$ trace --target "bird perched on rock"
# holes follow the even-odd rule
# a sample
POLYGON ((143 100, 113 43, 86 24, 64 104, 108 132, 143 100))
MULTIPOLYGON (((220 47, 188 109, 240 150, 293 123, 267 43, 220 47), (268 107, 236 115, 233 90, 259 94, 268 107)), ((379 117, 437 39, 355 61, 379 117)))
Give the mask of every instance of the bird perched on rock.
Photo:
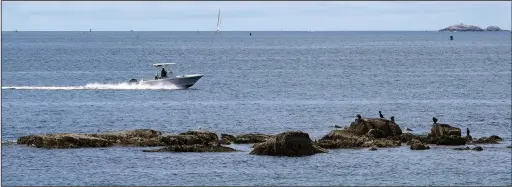
POLYGON ((338 125, 334 125, 335 128, 342 128, 342 127, 338 125))
POLYGON ((406 127, 406 131, 412 131, 412 129, 406 127))
POLYGON ((360 114, 358 114, 356 115, 357 119, 361 120, 362 118, 360 114))
POLYGON ((380 118, 384 118, 383 114, 382 114, 380 110, 379 113, 380 118))
POLYGON ((391 116, 390 118, 392 122, 396 122, 394 120, 394 116, 391 116))
POLYGON ((437 123, 438 119, 435 117, 432 118, 432 119, 435 125, 437 123))

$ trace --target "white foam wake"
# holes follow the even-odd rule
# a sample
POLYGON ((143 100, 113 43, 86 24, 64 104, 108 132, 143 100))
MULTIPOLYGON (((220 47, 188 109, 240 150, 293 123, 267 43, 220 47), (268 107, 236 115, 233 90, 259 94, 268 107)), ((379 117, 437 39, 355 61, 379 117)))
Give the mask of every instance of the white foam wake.
POLYGON ((179 88, 174 85, 169 84, 155 85, 146 85, 132 84, 124 83, 110 84, 94 83, 90 83, 83 86, 16 86, 2 87, 2 89, 9 89, 32 90, 174 90, 179 88))

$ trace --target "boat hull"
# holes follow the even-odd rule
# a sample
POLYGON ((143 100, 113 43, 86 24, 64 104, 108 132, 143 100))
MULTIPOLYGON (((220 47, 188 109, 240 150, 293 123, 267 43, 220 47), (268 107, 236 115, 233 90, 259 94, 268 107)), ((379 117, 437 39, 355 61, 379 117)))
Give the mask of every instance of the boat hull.
POLYGON ((193 86, 203 75, 199 74, 194 74, 196 75, 188 75, 180 76, 172 78, 167 78, 155 80, 147 80, 139 81, 138 84, 147 85, 153 85, 151 86, 158 85, 172 85, 176 86, 181 89, 186 89, 193 86))

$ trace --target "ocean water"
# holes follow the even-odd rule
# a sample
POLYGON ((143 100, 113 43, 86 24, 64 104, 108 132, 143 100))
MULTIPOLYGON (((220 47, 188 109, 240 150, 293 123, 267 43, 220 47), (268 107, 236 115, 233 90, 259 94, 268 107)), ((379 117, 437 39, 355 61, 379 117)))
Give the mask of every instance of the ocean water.
POLYGON ((1 99, 2 185, 512 185, 512 150, 505 147, 512 143, 511 108, 511 32, 455 33, 421 32, 252 32, 252 36, 245 32, 129 32, 2 32, 2 91, 1 99), (18 137, 31 134, 70 132, 75 133, 90 133, 147 128, 172 133, 178 133, 200 128, 222 133, 241 134, 253 132, 275 134, 290 130, 300 130, 308 133, 312 139, 318 139, 333 129, 333 125, 350 125, 358 112, 364 117, 377 117, 379 109, 387 117, 393 116, 402 128, 408 127, 418 134, 425 134, 430 130, 432 116, 436 116, 440 122, 454 125, 462 129, 469 128, 473 137, 497 135, 505 139, 498 145, 483 145, 484 151, 454 151, 452 147, 436 146, 424 151, 412 151, 407 146, 369 151, 365 149, 339 149, 312 156, 295 158, 250 155, 250 145, 229 145, 241 151, 233 153, 148 153, 141 150, 153 148, 125 147, 69 149, 45 149, 31 148, 13 143, 18 137), (157 71, 150 65, 157 62, 176 62, 178 74, 200 73, 205 75, 191 89, 180 90, 173 87, 135 87, 123 83, 132 78, 151 79, 157 71))

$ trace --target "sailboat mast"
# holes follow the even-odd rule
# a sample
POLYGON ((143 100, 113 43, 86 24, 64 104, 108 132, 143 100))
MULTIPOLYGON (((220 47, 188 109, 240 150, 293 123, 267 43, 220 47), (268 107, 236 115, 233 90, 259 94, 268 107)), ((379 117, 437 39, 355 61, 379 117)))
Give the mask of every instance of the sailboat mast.
POLYGON ((220 30, 220 25, 221 21, 220 14, 220 7, 219 10, 218 15, 217 30, 217 34, 220 30))

